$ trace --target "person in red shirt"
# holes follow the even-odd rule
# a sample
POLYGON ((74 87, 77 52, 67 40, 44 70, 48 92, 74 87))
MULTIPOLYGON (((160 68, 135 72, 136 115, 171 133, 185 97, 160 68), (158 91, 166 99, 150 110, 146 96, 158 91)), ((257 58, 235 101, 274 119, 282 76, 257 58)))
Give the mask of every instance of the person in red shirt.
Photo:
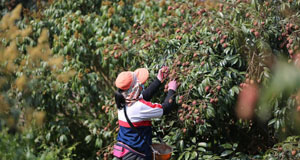
POLYGON ((152 160, 153 155, 151 146, 152 142, 152 129, 151 118, 159 118, 163 115, 167 114, 174 108, 175 104, 175 97, 174 95, 177 88, 177 84, 175 80, 170 81, 168 85, 168 93, 163 103, 155 103, 149 102, 155 93, 159 90, 159 86, 163 83, 168 73, 168 67, 163 67, 159 72, 155 80, 144 90, 144 84, 147 80, 149 76, 148 70, 144 68, 140 68, 133 72, 128 71, 126 72, 121 72, 118 76, 115 83, 118 89, 115 93, 115 98, 118 109, 118 117, 120 129, 118 134, 117 141, 119 142, 114 145, 114 153, 115 159, 130 160, 152 160), (131 127, 127 120, 128 117, 134 128, 131 127), (126 106, 127 119, 125 115, 124 110, 126 106))

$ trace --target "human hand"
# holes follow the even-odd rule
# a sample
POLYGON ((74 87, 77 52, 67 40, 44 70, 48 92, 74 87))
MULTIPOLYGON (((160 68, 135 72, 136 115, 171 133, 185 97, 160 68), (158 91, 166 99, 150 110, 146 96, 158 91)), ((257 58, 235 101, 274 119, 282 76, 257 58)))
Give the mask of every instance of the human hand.
POLYGON ((167 66, 163 66, 159 71, 157 77, 162 83, 167 77, 169 72, 169 68, 167 66))
POLYGON ((169 82, 168 85, 168 90, 172 89, 172 90, 176 91, 178 85, 177 84, 176 80, 173 80, 169 82))

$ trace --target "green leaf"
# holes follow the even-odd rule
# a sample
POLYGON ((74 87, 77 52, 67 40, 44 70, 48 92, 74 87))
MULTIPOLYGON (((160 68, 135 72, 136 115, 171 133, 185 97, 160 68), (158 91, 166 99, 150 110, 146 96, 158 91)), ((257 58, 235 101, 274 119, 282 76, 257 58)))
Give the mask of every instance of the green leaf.
POLYGON ((268 126, 269 126, 275 123, 277 119, 275 118, 273 119, 268 122, 268 126))
POLYGON ((269 72, 267 71, 265 71, 263 72, 265 77, 270 78, 269 72))
POLYGON ((212 75, 216 75, 214 74, 216 73, 218 68, 214 68, 211 72, 212 75))
POLYGON ((178 158, 178 160, 180 160, 184 157, 185 153, 185 152, 181 154, 180 155, 178 158))
POLYGON ((206 152, 206 149, 201 147, 198 147, 197 150, 201 152, 206 152))
POLYGON ((232 60, 231 63, 232 66, 236 64, 239 60, 240 59, 236 58, 232 60))
POLYGON ((210 85, 210 78, 208 77, 206 78, 202 81, 202 84, 205 86, 210 85))
POLYGON ((182 140, 180 140, 179 145, 181 151, 185 150, 184 149, 184 141, 182 140))
POLYGON ((229 155, 234 151, 231 150, 224 150, 226 151, 222 152, 220 156, 223 157, 225 157, 229 155))
POLYGON ((228 48, 224 49, 224 53, 227 54, 228 54, 231 49, 230 47, 226 47, 228 48))
POLYGON ((222 18, 224 18, 224 16, 222 12, 218 12, 218 15, 222 18))
POLYGON ((197 144, 199 145, 197 146, 202 147, 207 147, 208 146, 206 142, 201 142, 197 144))
POLYGON ((93 136, 89 135, 85 137, 86 144, 87 143, 89 143, 91 141, 92 137, 93 136))
POLYGON ((239 87, 237 86, 235 86, 231 88, 229 92, 230 92, 230 95, 233 96, 237 94, 239 94, 239 87))
POLYGON ((193 143, 196 143, 196 137, 193 137, 192 140, 193 143))
POLYGON ((198 155, 196 151, 193 151, 190 159, 194 160, 197 156, 198 155))
POLYGON ((69 50, 68 51, 68 46, 65 46, 63 50, 63 54, 66 55, 67 55, 69 50))
POLYGON ((242 27, 241 27, 243 32, 246 33, 248 33, 248 30, 243 24, 242 27))
POLYGON ((65 136, 64 134, 60 136, 59 141, 61 143, 68 141, 67 140, 66 134, 65 136))
POLYGON ((49 131, 46 136, 46 140, 49 141, 51 137, 51 133, 49 131))
POLYGON ((232 147, 232 145, 228 143, 224 144, 222 144, 222 148, 223 147, 226 149, 231 149, 232 147))
POLYGON ((189 160, 191 152, 190 154, 190 152, 186 152, 185 155, 185 160, 189 160))
POLYGON ((280 128, 280 124, 279 120, 276 120, 275 124, 274 128, 275 126, 275 129, 279 129, 280 128))
POLYGON ((101 138, 97 138, 95 144, 95 146, 101 148, 103 144, 103 140, 101 138))
POLYGON ((238 146, 238 143, 234 143, 233 146, 233 148, 235 151, 238 146))
POLYGON ((206 110, 207 116, 207 118, 210 118, 215 117, 215 112, 214 108, 210 107, 207 107, 207 112, 206 110))

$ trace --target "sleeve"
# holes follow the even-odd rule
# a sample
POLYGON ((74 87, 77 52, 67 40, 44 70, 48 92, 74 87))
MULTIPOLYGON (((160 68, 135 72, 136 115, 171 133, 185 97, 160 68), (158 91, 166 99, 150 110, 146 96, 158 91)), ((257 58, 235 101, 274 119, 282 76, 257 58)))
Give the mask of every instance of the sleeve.
POLYGON ((160 80, 158 80, 157 78, 143 91, 142 95, 144 100, 149 101, 150 101, 153 96, 156 92, 161 84, 160 80))
POLYGON ((144 119, 159 118, 163 115, 165 115, 169 113, 174 109, 176 105, 175 100, 175 95, 174 97, 175 91, 173 90, 169 90, 167 95, 163 103, 161 104, 157 103, 153 103, 145 100, 143 99, 139 100, 143 105, 139 113, 140 113, 140 118, 144 119), (169 100, 172 99, 172 101, 170 104, 169 100))
POLYGON ((138 101, 142 103, 142 106, 139 113, 140 118, 144 119, 159 118, 163 115, 163 108, 161 104, 155 103, 150 102, 143 99, 142 99, 138 101))
POLYGON ((173 109, 174 109, 176 105, 175 101, 175 97, 174 94, 175 96, 175 91, 170 89, 168 92, 168 93, 163 103, 162 102, 163 111, 163 115, 165 115, 171 112, 172 110, 173 109), (172 99, 171 102, 170 104, 170 99, 172 99))

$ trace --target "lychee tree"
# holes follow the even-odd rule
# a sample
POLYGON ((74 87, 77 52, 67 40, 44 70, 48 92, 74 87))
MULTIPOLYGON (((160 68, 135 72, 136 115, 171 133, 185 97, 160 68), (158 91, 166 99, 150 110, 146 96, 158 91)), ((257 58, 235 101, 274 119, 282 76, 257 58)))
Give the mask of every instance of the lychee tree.
MULTIPOLYGON (((244 148, 250 153, 257 153, 276 141, 271 138, 259 147, 259 143, 265 141, 269 131, 251 121, 241 121, 235 116, 234 107, 240 84, 242 86, 246 83, 267 85, 274 59, 281 53, 286 52, 285 47, 281 47, 279 43, 286 34, 280 34, 288 31, 292 36, 297 28, 295 22, 287 27, 282 27, 286 16, 276 12, 277 8, 287 5, 289 3, 271 2, 260 3, 256 1, 231 1, 218 3, 202 2, 169 2, 161 1, 159 7, 151 2, 141 2, 137 4, 138 8, 133 9, 135 22, 124 43, 130 50, 121 55, 135 53, 138 60, 148 68, 157 69, 164 64, 171 68, 170 79, 176 78, 180 84, 178 91, 177 101, 179 104, 178 113, 156 123, 157 127, 166 135, 165 140, 176 147, 176 151, 180 157, 197 156, 199 152, 208 149, 196 144, 205 144, 216 153, 225 157, 231 154, 236 154, 244 148), (242 140, 236 137, 244 137, 249 140, 242 140), (247 141, 255 138, 249 145, 247 141), (145 13, 140 16, 140 11, 145 13)), ((287 44, 293 44, 297 49, 297 42, 290 40, 287 44)), ((153 70, 152 75, 157 71, 153 70)), ((279 129, 279 125, 275 129, 279 129)))
MULTIPOLYGON (((186 3, 178 1, 174 2, 161 1, 159 7, 151 2, 141 2, 137 4, 138 8, 133 10, 135 22, 132 29, 125 39, 125 46, 129 46, 129 50, 121 55, 136 53, 137 59, 148 68, 157 69, 164 64, 171 68, 170 79, 177 79, 180 84, 178 91, 177 102, 179 103, 178 114, 173 114, 162 121, 156 121, 156 126, 166 135, 165 140, 176 147, 175 153, 181 158, 197 157, 201 151, 206 152, 208 148, 223 157, 231 156, 245 150, 249 153, 256 154, 263 150, 276 141, 268 136, 272 129, 267 130, 265 126, 261 126, 255 121, 242 121, 237 118, 234 111, 236 96, 239 92, 239 87, 244 85, 257 83, 261 85, 266 85, 270 77, 270 72, 278 56, 288 51, 280 43, 288 44, 287 48, 293 47, 297 49, 298 42, 294 40, 288 40, 296 34, 298 24, 285 14, 285 7, 290 6, 291 12, 295 11, 298 7, 296 2, 277 2, 239 1, 229 1, 217 3, 203 2, 194 2, 186 3), (251 139, 255 139, 255 143, 247 144, 251 139), (143 10, 145 14, 139 15, 143 10), (243 137, 243 141, 237 137, 243 137), (278 13, 278 9, 282 11, 278 13)), ((282 123, 274 127, 277 131, 285 124, 282 123)), ((293 57, 294 52, 290 49, 289 56, 293 57)), ((269 122, 270 126, 277 120, 273 119, 269 122)), ((280 114, 283 120, 288 114, 280 114)), ((152 70, 153 76, 157 70, 152 70)))

